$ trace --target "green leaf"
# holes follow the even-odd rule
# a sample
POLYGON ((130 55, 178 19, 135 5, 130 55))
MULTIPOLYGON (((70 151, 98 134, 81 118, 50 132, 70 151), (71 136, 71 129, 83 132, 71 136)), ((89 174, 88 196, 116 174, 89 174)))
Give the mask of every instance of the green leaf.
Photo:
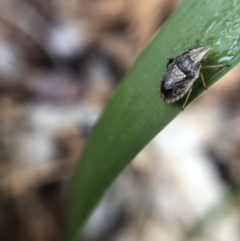
MULTIPOLYGON (((201 45, 209 45, 211 49, 203 65, 209 65, 228 62, 232 67, 218 69, 204 70, 203 73, 208 87, 215 82, 240 61, 239 37, 240 33, 240 0, 186 0, 180 6, 164 24, 143 52, 126 76, 114 96, 105 109, 99 121, 95 127, 75 174, 71 189, 68 231, 68 240, 76 240, 84 223, 104 193, 110 185, 130 162, 152 138, 156 135, 181 112, 182 101, 175 104, 167 104, 162 101, 158 93, 160 79, 165 69, 167 58, 174 57, 181 52, 187 49, 199 41, 201 45)), ((198 97, 204 90, 201 81, 197 80, 190 98, 188 104, 198 97)))

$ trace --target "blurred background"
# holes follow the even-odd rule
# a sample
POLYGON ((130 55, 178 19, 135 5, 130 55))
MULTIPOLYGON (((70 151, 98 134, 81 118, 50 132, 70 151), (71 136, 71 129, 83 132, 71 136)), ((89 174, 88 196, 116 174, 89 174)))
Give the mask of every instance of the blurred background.
MULTIPOLYGON (((65 207, 68 185, 88 137, 103 108, 113 94, 120 81, 154 33, 177 6, 181 0, 47 0, 0 0, 0 241, 62 241, 64 236, 65 207)), ((240 67, 231 71, 177 118, 141 152, 109 190, 87 223, 79 241, 183 241, 187 240, 234 241, 240 240, 240 205, 238 184, 240 179, 240 67)))

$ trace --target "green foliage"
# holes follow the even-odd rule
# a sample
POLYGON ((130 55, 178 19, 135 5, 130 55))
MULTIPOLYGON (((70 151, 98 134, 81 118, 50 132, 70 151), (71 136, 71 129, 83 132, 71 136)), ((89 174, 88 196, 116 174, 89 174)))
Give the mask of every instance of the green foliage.
MULTIPOLYGON (((239 37, 240 33, 240 4, 239 0, 185 0, 180 6, 164 24, 143 52, 126 76, 112 99, 106 107, 104 113, 95 127, 75 174, 71 189, 68 231, 68 240, 77 240, 78 234, 84 223, 108 187, 147 143, 181 112, 182 101, 175 104, 168 105, 161 100, 158 92, 160 79, 165 69, 167 58, 173 57, 195 44, 197 40, 203 45, 209 45, 211 49, 204 64, 210 65, 228 62, 232 66, 229 68, 204 70, 203 74, 208 87, 215 82, 240 61, 239 37)), ((201 81, 196 81, 188 105, 204 91, 201 81)))

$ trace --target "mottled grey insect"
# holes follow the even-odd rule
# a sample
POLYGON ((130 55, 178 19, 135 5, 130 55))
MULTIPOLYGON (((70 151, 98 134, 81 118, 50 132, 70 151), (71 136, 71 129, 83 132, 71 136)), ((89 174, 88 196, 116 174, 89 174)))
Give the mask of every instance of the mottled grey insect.
MULTIPOLYGON (((186 99, 182 107, 183 110, 191 93, 193 84, 198 77, 201 76, 202 82, 205 89, 207 89, 202 73, 200 71, 202 67, 201 63, 204 57, 211 48, 207 46, 196 46, 191 48, 184 52, 180 53, 177 57, 173 59, 169 59, 167 65, 166 70, 162 78, 160 85, 160 93, 163 100, 168 103, 172 103, 177 101, 181 98, 187 93, 186 99)), ((206 66, 202 68, 214 68, 228 66, 224 64, 220 65, 206 66)))

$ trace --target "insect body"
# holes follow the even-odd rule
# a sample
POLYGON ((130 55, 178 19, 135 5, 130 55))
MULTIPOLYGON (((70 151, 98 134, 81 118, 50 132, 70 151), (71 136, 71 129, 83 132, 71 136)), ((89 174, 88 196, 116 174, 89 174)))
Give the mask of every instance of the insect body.
MULTIPOLYGON (((160 85, 160 90, 161 96, 164 101, 168 103, 172 103, 179 100, 181 98, 187 93, 188 93, 185 101, 182 107, 183 110, 185 106, 192 90, 192 86, 195 81, 200 74, 203 84, 206 90, 206 85, 203 76, 200 72, 201 68, 201 62, 206 54, 211 48, 207 46, 198 46, 189 49, 186 51, 181 53, 174 59, 169 59, 166 70, 162 78, 160 85)), ((207 66, 204 68, 211 68, 222 67, 226 65, 215 65, 213 66, 207 66)))

